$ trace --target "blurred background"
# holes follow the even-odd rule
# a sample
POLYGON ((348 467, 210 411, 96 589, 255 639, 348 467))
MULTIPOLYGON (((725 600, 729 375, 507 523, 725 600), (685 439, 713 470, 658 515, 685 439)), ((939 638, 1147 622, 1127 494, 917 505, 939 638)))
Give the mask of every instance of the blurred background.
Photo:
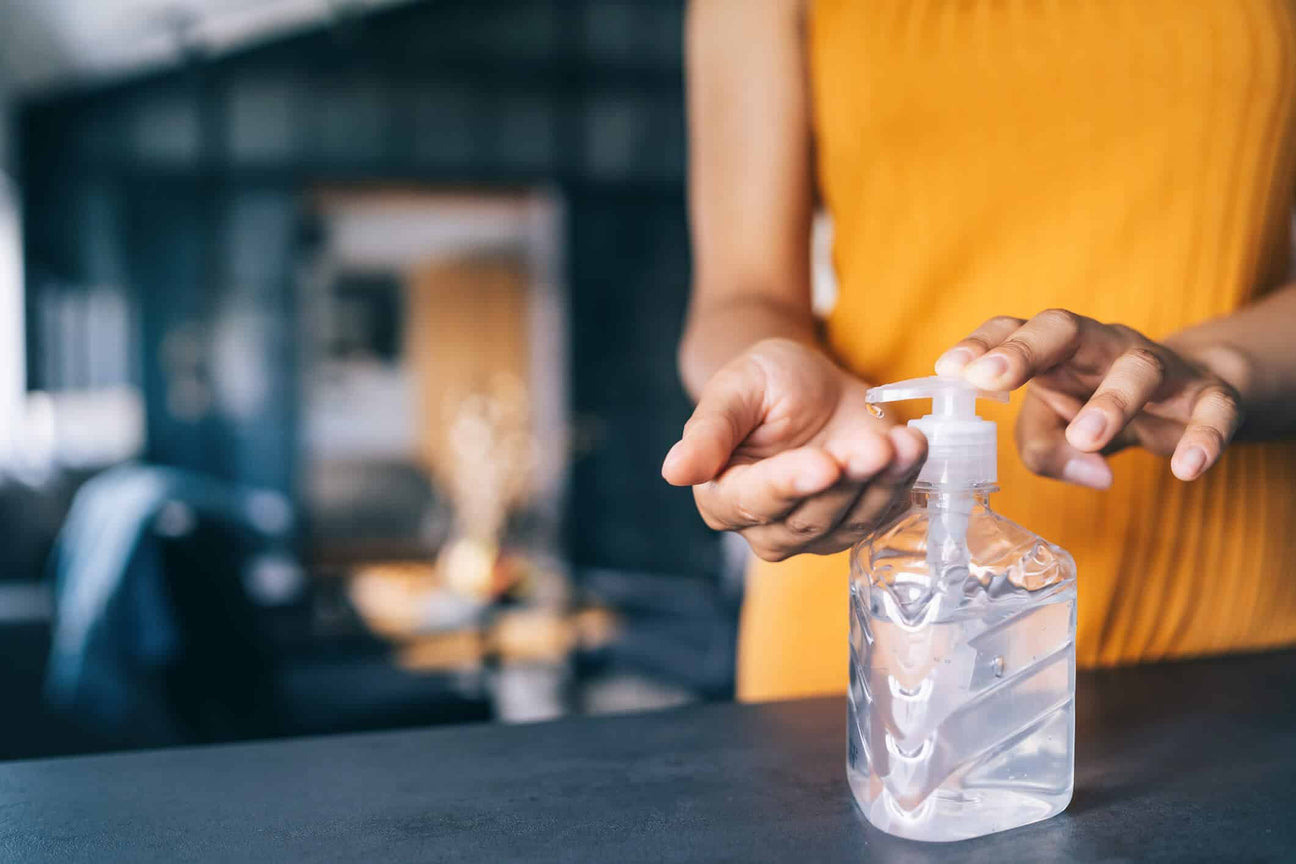
POLYGON ((522 721, 730 698, 743 553, 705 529, 684 492, 659 480, 659 463, 690 411, 673 363, 688 285, 680 0, 0 0, 0 575, 0 758, 445 722, 522 721))

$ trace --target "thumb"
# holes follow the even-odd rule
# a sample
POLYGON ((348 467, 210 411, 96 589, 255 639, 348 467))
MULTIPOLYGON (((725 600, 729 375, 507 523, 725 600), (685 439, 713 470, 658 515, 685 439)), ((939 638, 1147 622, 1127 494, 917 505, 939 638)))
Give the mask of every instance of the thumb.
POLYGON ((1034 473, 1095 489, 1109 489, 1113 479, 1111 468, 1103 457, 1095 453, 1088 453, 1072 447, 1065 438, 1068 419, 1056 411, 1033 391, 1028 391, 1022 405, 1015 429, 1016 444, 1024 464, 1034 473))
POLYGON ((765 376, 756 363, 744 362, 739 365, 722 369, 707 384, 693 414, 685 426, 682 437, 667 454, 662 467, 662 475, 670 484, 678 486, 691 486, 713 480, 729 462, 734 451, 760 423, 763 415, 765 376))

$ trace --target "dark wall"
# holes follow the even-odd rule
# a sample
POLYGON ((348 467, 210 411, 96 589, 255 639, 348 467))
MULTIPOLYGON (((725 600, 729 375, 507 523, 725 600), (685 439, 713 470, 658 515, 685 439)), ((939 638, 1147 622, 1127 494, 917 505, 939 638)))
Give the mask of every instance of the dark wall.
MULTIPOLYGON (((587 446, 574 465, 567 545, 575 564, 708 576, 716 570, 716 543, 692 511, 691 497, 662 483, 657 466, 689 412, 673 366, 689 273, 683 182, 685 153, 681 61, 682 0, 444 0, 400 8, 211 61, 197 58, 186 68, 94 90, 61 94, 24 105, 19 130, 31 310, 43 294, 115 285, 131 300, 134 353, 129 373, 146 394, 150 458, 288 490, 294 487, 296 442, 293 268, 299 252, 301 193, 316 183, 354 180, 502 186, 548 184, 560 191, 566 201, 573 371, 573 410, 587 446), (231 310, 259 322, 253 346, 274 398, 252 417, 216 404, 207 412, 176 410, 164 370, 177 359, 174 333, 207 334, 231 310)), ((45 358, 59 347, 29 318, 32 387, 77 387, 45 358)))

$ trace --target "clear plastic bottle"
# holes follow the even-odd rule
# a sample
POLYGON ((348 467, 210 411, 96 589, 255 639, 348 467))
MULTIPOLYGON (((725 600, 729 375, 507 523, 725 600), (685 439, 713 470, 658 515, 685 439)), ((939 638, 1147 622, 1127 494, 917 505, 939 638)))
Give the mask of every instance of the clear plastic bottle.
POLYGON ((932 397, 934 413, 909 423, 926 434, 930 453, 913 491, 910 508, 857 544, 851 558, 850 688, 848 706, 848 779, 859 806, 870 823, 889 833, 917 840, 948 841, 980 836, 1046 819, 1066 808, 1073 790, 1075 566, 1070 554, 989 509, 988 495, 996 489, 995 426, 975 416, 975 398, 1007 399, 1004 394, 981 393, 957 380, 928 378, 871 389, 869 402, 932 397))

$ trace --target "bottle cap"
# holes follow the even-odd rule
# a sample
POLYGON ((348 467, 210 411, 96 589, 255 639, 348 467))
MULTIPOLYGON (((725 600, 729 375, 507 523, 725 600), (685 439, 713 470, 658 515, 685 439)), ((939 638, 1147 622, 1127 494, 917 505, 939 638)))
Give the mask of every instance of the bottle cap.
POLYGON ((1001 391, 982 391, 958 378, 934 376, 900 381, 867 390, 866 403, 878 403, 931 398, 933 411, 919 419, 909 421, 908 425, 922 432, 928 441, 928 455, 917 482, 940 486, 961 488, 995 483, 997 479, 997 445, 996 424, 976 415, 975 403, 978 398, 1008 403, 1008 393, 1001 391))

